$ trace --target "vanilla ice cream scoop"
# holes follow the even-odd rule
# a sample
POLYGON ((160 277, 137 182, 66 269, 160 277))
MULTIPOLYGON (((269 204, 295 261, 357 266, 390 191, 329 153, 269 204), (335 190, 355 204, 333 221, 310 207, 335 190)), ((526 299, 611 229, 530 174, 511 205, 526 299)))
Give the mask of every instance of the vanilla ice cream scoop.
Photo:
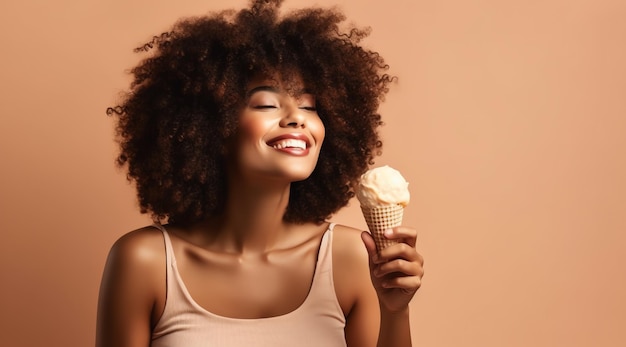
POLYGON ((408 188, 408 183, 400 173, 399 171, 387 166, 382 166, 370 170, 362 175, 358 186, 356 190, 356 195, 362 207, 371 208, 394 205, 400 205, 404 207, 409 204, 410 196, 408 188))
POLYGON ((404 208, 408 205, 410 198, 408 187, 408 183, 398 171, 388 166, 383 166, 377 168, 371 169, 361 176, 360 182, 356 188, 356 196, 360 203, 362 212, 370 232, 379 251, 399 242, 395 239, 387 239, 384 235, 384 231, 401 225, 402 221, 404 208))

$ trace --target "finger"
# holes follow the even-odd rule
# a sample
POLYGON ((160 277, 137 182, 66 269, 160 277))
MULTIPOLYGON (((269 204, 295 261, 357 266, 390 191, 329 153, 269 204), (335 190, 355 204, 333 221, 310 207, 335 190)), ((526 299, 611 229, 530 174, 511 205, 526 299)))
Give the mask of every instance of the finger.
POLYGON ((419 289, 422 283, 421 277, 417 276, 398 276, 400 277, 395 277, 384 280, 381 285, 383 288, 390 289, 401 289, 409 293, 414 293, 418 289, 419 289))
POLYGON ((405 243, 397 243, 381 250, 374 259, 374 262, 378 264, 382 263, 396 259, 402 259, 410 261, 420 261, 421 257, 415 248, 405 243))
POLYGON ((374 274, 377 277, 383 277, 390 274, 395 274, 398 276, 423 276, 423 269, 418 263, 414 262, 409 262, 401 259, 397 259, 380 265, 375 269, 374 274))
POLYGON ((384 234, 385 238, 392 240, 397 240, 408 244, 412 247, 416 247, 417 234, 417 230, 408 227, 404 227, 400 226, 386 230, 384 234))
POLYGON ((370 234, 366 231, 361 232, 361 237, 364 244, 368 253, 370 261, 371 261, 374 256, 376 255, 377 251, 376 246, 374 240, 370 234))

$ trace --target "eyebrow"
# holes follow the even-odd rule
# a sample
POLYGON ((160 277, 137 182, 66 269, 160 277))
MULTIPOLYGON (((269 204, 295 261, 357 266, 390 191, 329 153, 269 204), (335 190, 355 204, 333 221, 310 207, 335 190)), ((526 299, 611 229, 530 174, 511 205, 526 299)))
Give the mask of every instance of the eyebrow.
POLYGON ((262 91, 266 91, 275 93, 279 93, 281 91, 277 88, 272 86, 260 86, 253 88, 246 93, 246 97, 248 98, 254 94, 254 93, 262 91))
MULTIPOLYGON (((254 93, 262 91, 266 91, 275 93, 279 93, 282 91, 278 88, 273 86, 265 85, 267 86, 260 86, 253 88, 246 93, 246 98, 247 98, 251 97, 254 93)), ((298 94, 311 94, 311 92, 306 89, 298 90, 298 94)))

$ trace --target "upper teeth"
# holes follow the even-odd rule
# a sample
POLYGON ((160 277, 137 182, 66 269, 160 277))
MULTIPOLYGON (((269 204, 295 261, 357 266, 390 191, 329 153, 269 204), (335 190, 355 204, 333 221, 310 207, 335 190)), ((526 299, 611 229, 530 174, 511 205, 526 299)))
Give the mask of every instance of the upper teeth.
POLYGON ((290 148, 295 148, 306 149, 306 142, 302 140, 294 139, 287 139, 278 142, 272 145, 272 147, 277 149, 290 148))

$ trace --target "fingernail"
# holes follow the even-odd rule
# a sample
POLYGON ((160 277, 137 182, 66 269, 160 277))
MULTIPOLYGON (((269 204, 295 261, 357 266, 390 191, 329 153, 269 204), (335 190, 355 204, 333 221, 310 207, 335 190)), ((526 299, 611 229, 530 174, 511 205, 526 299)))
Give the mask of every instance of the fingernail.
POLYGON ((393 234, 393 230, 391 229, 387 229, 384 231, 384 235, 387 236, 391 236, 393 234))

